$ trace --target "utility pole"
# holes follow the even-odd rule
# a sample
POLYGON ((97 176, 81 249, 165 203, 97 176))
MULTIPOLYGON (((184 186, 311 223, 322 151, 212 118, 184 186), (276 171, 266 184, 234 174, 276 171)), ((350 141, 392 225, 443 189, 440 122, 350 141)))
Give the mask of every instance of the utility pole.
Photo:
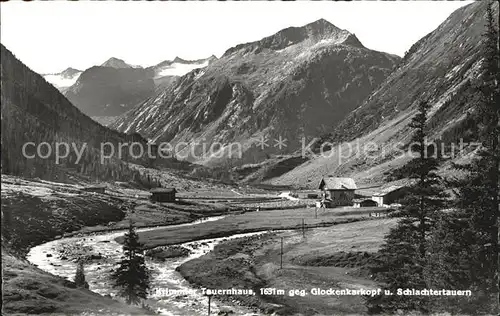
POLYGON ((281 243, 280 258, 280 269, 284 268, 283 267, 283 237, 281 237, 281 243))
MULTIPOLYGON (((496 215, 497 223, 497 246, 497 270, 496 272, 497 276, 497 290, 498 294, 497 301, 497 312, 500 312, 500 205, 498 205, 498 195, 497 197, 497 217, 496 215)), ((497 54, 500 52, 500 0, 497 0, 498 7, 497 20, 497 54)), ((499 89, 500 83, 500 59, 497 55, 497 78, 496 82, 497 90, 497 98, 500 98, 500 93, 499 89)), ((500 153, 497 147, 497 152, 496 161, 497 171, 500 167, 500 153)), ((498 119, 497 126, 500 130, 500 113, 497 112, 498 119)), ((496 140, 498 145, 500 142, 500 135, 497 135, 499 139, 496 140)), ((500 189, 497 182, 497 195, 500 189)))
MULTIPOLYGON (((497 265, 495 273, 497 284, 497 308, 496 312, 500 315, 500 206, 498 202, 498 196, 500 189, 498 182, 498 178, 497 176, 496 191, 496 196, 494 199, 494 207, 496 207, 496 232, 497 234, 496 239, 497 245, 492 245, 497 247, 496 254, 497 258, 497 265)), ((500 0, 496 0, 497 4, 498 4, 497 23, 496 29, 497 33, 496 46, 497 50, 497 71, 495 83, 496 85, 496 91, 493 93, 496 94, 497 102, 500 94, 499 88, 500 82, 500 58, 498 58, 498 54, 500 53, 500 0)), ((496 169, 499 170, 500 168, 500 159, 499 155, 500 135, 497 134, 497 138, 495 142, 494 154, 496 161, 495 160, 496 169)), ((500 114, 497 109, 497 128, 500 128, 500 114)), ((493 4, 492 9, 494 10, 493 4)))
POLYGON ((302 227, 303 239, 305 236, 305 228, 304 217, 302 220, 302 227))
POLYGON ((211 295, 208 295, 208 315, 210 316, 211 314, 211 295))
MULTIPOLYGON (((317 219, 317 207, 315 207, 315 219, 317 219)), ((500 1, 500 0, 499 0, 499 1, 500 1)))

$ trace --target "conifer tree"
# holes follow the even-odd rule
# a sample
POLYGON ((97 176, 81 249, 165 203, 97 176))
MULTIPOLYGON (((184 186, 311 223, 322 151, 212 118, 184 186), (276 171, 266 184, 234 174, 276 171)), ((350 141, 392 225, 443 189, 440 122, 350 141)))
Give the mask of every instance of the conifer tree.
MULTIPOLYGON (((403 217, 395 228, 391 230, 385 238, 385 243, 380 251, 381 257, 372 269, 373 273, 378 274, 389 290, 395 293, 396 289, 403 288, 423 289, 427 288, 424 273, 424 269, 427 261, 428 239, 430 231, 435 224, 438 214, 445 205, 446 198, 441 177, 436 173, 440 162, 436 147, 430 154, 427 142, 427 130, 426 125, 429 108, 428 102, 420 102, 417 115, 412 119, 410 125, 415 131, 412 138, 413 143, 410 149, 417 152, 418 156, 413 159, 404 167, 412 182, 408 195, 402 202, 403 208, 401 213, 403 217)), ((428 301, 426 297, 416 296, 412 297, 393 295, 385 295, 366 299, 369 312, 391 312, 399 309, 404 310, 419 310, 425 313, 429 311, 428 301)))
POLYGON ((439 268, 429 272, 429 277, 436 286, 451 288, 468 288, 476 294, 463 303, 449 299, 441 299, 435 305, 440 306, 446 300, 448 305, 457 307, 459 312, 472 312, 468 309, 471 305, 476 309, 474 313, 486 313, 497 312, 500 307, 498 268, 500 268, 498 248, 499 198, 500 149, 499 144, 500 132, 499 68, 498 30, 495 26, 492 3, 487 8, 486 32, 484 33, 482 75, 478 90, 480 96, 478 134, 481 145, 476 157, 470 164, 455 166, 467 175, 450 183, 457 189, 456 211, 446 217, 433 234, 433 242, 431 264, 439 268))
POLYGON ((150 277, 149 272, 145 264, 142 245, 139 241, 139 237, 135 231, 132 221, 130 221, 128 232, 125 235, 124 243, 123 247, 124 255, 119 263, 119 266, 112 275, 112 279, 115 281, 114 286, 119 288, 119 295, 124 298, 128 304, 137 304, 141 302, 141 299, 146 299, 150 284, 150 277))
POLYGON ((427 140, 427 136, 426 123, 430 106, 426 101, 419 104, 419 113, 411 120, 410 127, 415 129, 413 137, 414 145, 412 149, 418 152, 418 157, 410 161, 406 166, 409 173, 409 178, 415 182, 409 190, 409 194, 403 202, 403 214, 408 217, 418 221, 416 227, 418 231, 418 248, 420 257, 425 258, 426 254, 426 247, 428 234, 435 222, 437 212, 444 208, 446 195, 444 192, 442 180, 437 171, 440 164, 439 153, 436 148, 428 147, 427 140))
POLYGON ((485 191, 491 194, 487 202, 489 206, 494 225, 490 232, 491 248, 492 256, 495 262, 494 290, 497 294, 496 302, 497 304, 496 312, 500 314, 500 207, 500 28, 500 1, 497 1, 498 19, 496 22, 493 12, 493 2, 489 3, 487 9, 487 17, 486 30, 484 36, 484 61, 483 65, 484 73, 484 79, 482 87, 482 107, 485 114, 490 117, 486 119, 483 137, 484 155, 489 168, 487 169, 488 175, 485 191))
POLYGON ((84 269, 84 264, 83 260, 79 260, 78 263, 76 272, 75 277, 75 283, 77 287, 82 287, 89 288, 89 285, 87 281, 86 283, 84 269))

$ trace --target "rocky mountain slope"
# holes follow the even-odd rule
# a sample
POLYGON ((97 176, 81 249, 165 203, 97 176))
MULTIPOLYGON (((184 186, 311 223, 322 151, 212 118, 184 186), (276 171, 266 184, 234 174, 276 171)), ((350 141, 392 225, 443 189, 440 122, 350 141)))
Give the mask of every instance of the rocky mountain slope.
MULTIPOLYGON (((477 2, 456 10, 436 29, 414 44, 397 67, 377 89, 356 109, 340 122, 334 131, 322 138, 316 149, 322 144, 329 144, 333 149, 320 157, 309 156, 308 161, 292 167, 290 171, 269 181, 275 184, 291 183, 301 186, 316 184, 316 180, 327 172, 342 175, 351 175, 362 181, 382 181, 385 173, 400 166, 409 159, 406 155, 398 155, 396 149, 405 147, 410 141, 411 130, 407 126, 420 101, 425 100, 432 104, 431 116, 429 120, 430 132, 434 140, 439 139, 447 145, 456 144, 457 149, 462 138, 465 143, 474 141, 473 127, 476 123, 476 106, 478 102, 478 94, 474 86, 481 78, 481 41, 485 26, 485 18, 487 2, 477 2), (370 142, 374 151, 369 153, 362 147, 370 142)), ((469 151, 454 154, 455 160, 467 160, 469 151)), ((498 3, 493 6, 498 11, 498 3)))
POLYGON ((82 71, 70 67, 59 73, 43 75, 46 81, 50 83, 63 92, 69 87, 75 83, 79 77, 81 75, 82 71))
POLYGON ((176 147, 175 153, 180 157, 210 165, 228 161, 207 154, 202 145, 196 147, 195 143, 204 143, 206 148, 219 149, 218 144, 239 143, 234 146, 225 146, 223 150, 237 155, 241 147, 245 157, 238 163, 259 161, 276 151, 272 138, 280 136, 287 141, 285 152, 291 152, 300 146, 300 137, 310 137, 330 131, 347 115, 361 104, 362 100, 386 78, 400 58, 396 56, 367 49, 359 41, 355 35, 340 29, 323 19, 301 27, 291 27, 258 41, 239 45, 226 51, 221 58, 202 69, 192 71, 117 119, 111 126, 119 131, 140 133, 156 142, 167 142, 176 147), (265 150, 257 147, 259 137, 271 137, 265 150))
POLYGON ((75 84, 68 88, 65 92, 65 96, 84 113, 90 116, 114 116, 125 112, 144 99, 150 96, 155 91, 155 84, 153 80, 153 71, 141 68, 121 68, 96 66, 84 71, 80 76, 75 84))
POLYGON ((101 65, 89 68, 75 78, 72 85, 64 89, 65 96, 84 113, 95 118, 101 123, 112 121, 115 116, 122 114, 153 94, 158 86, 164 87, 174 82, 177 78, 194 69, 204 67, 217 58, 213 56, 205 59, 190 61, 177 58, 172 61, 165 61, 157 65, 145 68, 128 64, 124 60, 112 57, 101 65), (105 120, 101 119, 106 116, 105 120))

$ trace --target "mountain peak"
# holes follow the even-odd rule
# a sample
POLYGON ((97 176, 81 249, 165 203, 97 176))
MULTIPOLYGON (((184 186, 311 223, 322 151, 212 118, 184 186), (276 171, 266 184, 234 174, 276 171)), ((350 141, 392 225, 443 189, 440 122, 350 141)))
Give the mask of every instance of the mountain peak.
POLYGON ((173 61, 175 63, 188 63, 188 61, 177 56, 176 56, 173 61))
POLYGON ((112 57, 105 62, 100 66, 104 67, 121 68, 133 68, 132 66, 128 64, 123 60, 118 58, 112 57))
POLYGON ((332 45, 341 44, 347 45, 360 48, 364 48, 355 35, 334 25, 325 19, 321 18, 321 19, 299 27, 290 27, 283 29, 272 35, 264 38, 259 41, 237 45, 236 47, 231 48, 224 53, 224 55, 232 54, 234 52, 242 49, 246 51, 261 51, 262 49, 281 50, 285 48, 307 40, 313 43, 324 41, 331 42, 332 45))
POLYGON ((359 41, 355 35, 346 30, 341 29, 336 26, 325 19, 322 18, 320 19, 305 25, 299 28, 303 32, 304 32, 308 38, 325 39, 335 39, 339 43, 345 44, 353 46, 364 47, 359 41))
POLYGON ((82 72, 83 71, 70 67, 68 67, 68 68, 61 72, 62 77, 63 76, 70 77, 74 76, 74 75, 82 72))
POLYGON ((303 26, 305 27, 309 26, 312 27, 325 27, 325 26, 329 27, 333 27, 337 29, 338 29, 337 27, 325 19, 323 18, 322 18, 303 26))

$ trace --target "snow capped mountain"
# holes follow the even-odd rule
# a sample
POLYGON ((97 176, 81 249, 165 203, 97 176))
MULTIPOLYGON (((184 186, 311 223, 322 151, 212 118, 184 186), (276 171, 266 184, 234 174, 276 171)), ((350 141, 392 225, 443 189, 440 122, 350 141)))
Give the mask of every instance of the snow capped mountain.
POLYGON ((74 84, 75 84, 82 72, 82 71, 70 67, 65 70, 59 73, 55 74, 49 74, 43 75, 46 81, 50 83, 60 90, 62 91, 74 84))
POLYGON ((164 61, 153 67, 155 71, 155 79, 167 76, 182 76, 196 69, 203 68, 218 59, 213 55, 208 58, 196 60, 185 60, 181 58, 177 57, 172 61, 164 61))
POLYGON ((195 69, 205 67, 218 58, 212 56, 208 58, 190 61, 177 57, 172 61, 167 60, 157 65, 145 68, 128 64, 124 60, 112 57, 99 66, 92 67, 82 72, 69 68, 60 74, 48 76, 47 80, 57 86, 64 84, 60 89, 70 101, 86 114, 93 117, 110 117, 120 115, 138 103, 151 96, 157 87, 167 87, 180 77, 195 69))

